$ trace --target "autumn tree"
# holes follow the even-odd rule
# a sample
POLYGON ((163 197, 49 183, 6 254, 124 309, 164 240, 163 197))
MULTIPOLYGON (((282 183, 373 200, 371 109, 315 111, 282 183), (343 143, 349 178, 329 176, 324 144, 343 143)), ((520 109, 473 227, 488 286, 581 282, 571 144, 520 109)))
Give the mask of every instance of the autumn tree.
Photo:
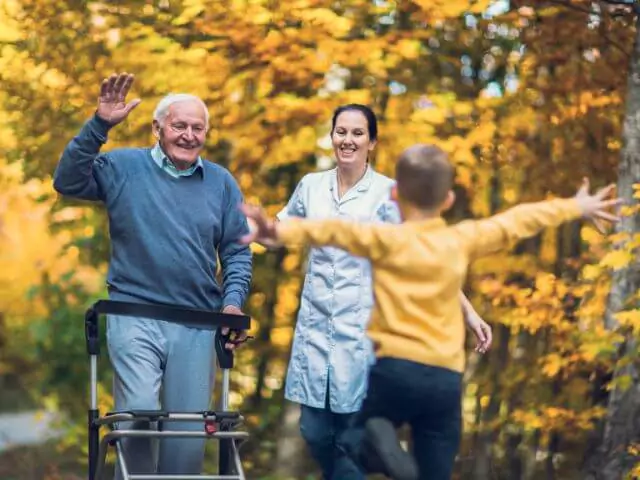
MULTIPOLYGON (((640 379, 638 364, 638 345, 639 333, 637 295, 640 286, 635 243, 640 232, 640 222, 636 203, 640 181, 640 126, 637 117, 640 106, 640 10, 635 3, 632 8, 614 9, 614 13, 635 14, 635 37, 629 61, 630 65, 627 77, 625 110, 622 134, 622 147, 618 171, 618 193, 627 203, 623 218, 616 231, 623 241, 616 247, 628 255, 627 261, 619 268, 614 271, 605 314, 605 327, 611 331, 620 331, 623 336, 616 344, 617 349, 616 362, 611 384, 612 388, 607 403, 608 408, 602 431, 602 442, 593 458, 588 464, 587 478, 608 480, 620 478, 626 475, 635 476, 639 473, 640 455, 640 379), (635 475, 630 471, 635 468, 635 475)), ((616 4, 627 2, 609 2, 616 4)))

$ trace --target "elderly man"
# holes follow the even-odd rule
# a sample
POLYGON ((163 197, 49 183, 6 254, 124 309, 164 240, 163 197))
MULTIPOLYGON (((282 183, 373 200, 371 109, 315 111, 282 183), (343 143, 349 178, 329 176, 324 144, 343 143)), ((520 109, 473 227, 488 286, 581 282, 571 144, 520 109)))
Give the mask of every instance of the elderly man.
MULTIPOLYGON (((133 81, 133 75, 124 74, 112 75, 103 81, 96 113, 66 147, 54 175, 54 188, 61 194, 76 198, 104 202, 109 217, 112 252, 107 282, 110 299, 139 303, 176 305, 239 314, 249 291, 251 276, 251 254, 248 248, 237 243, 237 239, 248 231, 245 216, 237 209, 242 200, 240 188, 227 170, 200 158, 208 127, 208 110, 198 97, 185 94, 169 95, 160 101, 154 113, 152 128, 158 143, 151 148, 123 148, 100 154, 111 128, 123 121, 141 100, 125 101, 133 81), (218 257, 222 266, 222 286, 216 280, 218 257)), ((107 318, 108 349, 115 373, 114 389, 115 409, 122 410, 162 408, 171 411, 195 411, 208 409, 213 385, 215 361, 214 330, 156 320, 112 315, 107 318)), ((123 448, 131 473, 198 474, 202 468, 204 441, 196 439, 162 439, 156 464, 149 439, 128 439, 123 448)), ((232 348, 246 338, 245 332, 236 332, 226 348, 232 348)), ((168 423, 164 428, 188 429, 202 426, 168 423)))

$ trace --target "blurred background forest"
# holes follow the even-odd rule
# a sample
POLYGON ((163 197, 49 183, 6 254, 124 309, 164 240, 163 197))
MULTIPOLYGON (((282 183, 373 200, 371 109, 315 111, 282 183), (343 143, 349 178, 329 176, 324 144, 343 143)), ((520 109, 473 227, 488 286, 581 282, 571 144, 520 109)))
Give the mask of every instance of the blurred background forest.
MULTIPOLYGON (((106 148, 152 144, 151 119, 156 102, 168 92, 191 92, 204 98, 212 117, 205 157, 230 168, 249 201, 260 202, 273 213, 280 209, 303 174, 333 166, 329 133, 331 110, 344 102, 371 104, 382 122, 374 167, 390 176, 400 150, 415 142, 436 142, 449 152, 457 167, 457 202, 451 220, 487 215, 519 202, 572 194, 584 174, 598 187, 617 180, 627 201, 632 199, 639 176, 640 45, 635 44, 637 15, 625 2, 584 1, 392 0, 6 0, 0 1, 0 241, 0 418, 27 411, 54 412, 61 438, 38 445, 0 450, 0 479, 83 479, 85 411, 88 404, 88 365, 83 342, 83 312, 92 301, 105 297, 104 279, 110 249, 104 208, 57 198, 50 179, 62 149, 94 111, 101 79, 116 71, 136 74, 132 97, 143 101, 126 122, 112 132, 106 148), (625 144, 636 156, 625 154, 625 144)), ((520 244, 514 251, 477 262, 469 273, 468 293, 476 309, 493 325, 495 338, 492 350, 482 357, 470 352, 464 399, 465 435, 455 474, 462 479, 606 479, 639 478, 630 471, 638 460, 640 422, 638 360, 640 313, 637 309, 636 210, 630 203, 625 210, 630 219, 615 233, 604 237, 588 226, 570 225, 520 244)), ((315 478, 297 427, 297 406, 284 402, 282 392, 304 264, 301 252, 255 250, 254 284, 247 310, 253 316, 255 340, 239 352, 231 402, 245 413, 252 438, 243 451, 249 479, 315 478)), ((109 409, 111 379, 107 358, 102 358, 101 408, 109 409)))

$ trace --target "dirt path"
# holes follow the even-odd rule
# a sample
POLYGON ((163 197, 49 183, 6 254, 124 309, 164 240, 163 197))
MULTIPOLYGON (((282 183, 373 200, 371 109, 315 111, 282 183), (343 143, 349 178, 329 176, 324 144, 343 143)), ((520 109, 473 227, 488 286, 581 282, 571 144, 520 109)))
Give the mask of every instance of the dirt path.
POLYGON ((16 446, 31 445, 37 445, 56 437, 57 433, 51 425, 55 418, 53 413, 42 411, 33 411, 29 412, 0 414, 0 452, 16 446))

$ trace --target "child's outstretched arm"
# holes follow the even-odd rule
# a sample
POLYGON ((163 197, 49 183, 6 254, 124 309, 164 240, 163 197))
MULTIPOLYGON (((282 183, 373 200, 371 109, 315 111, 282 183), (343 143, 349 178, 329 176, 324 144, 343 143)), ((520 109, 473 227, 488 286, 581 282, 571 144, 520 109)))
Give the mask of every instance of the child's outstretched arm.
POLYGON ((568 199, 560 199, 519 205, 499 214, 484 220, 462 222, 454 227, 457 233, 462 236, 465 245, 471 257, 476 257, 493 253, 508 247, 516 241, 530 237, 549 227, 555 227, 565 222, 575 220, 581 217, 593 220, 601 220, 609 222, 617 222, 620 218, 606 210, 622 204, 622 199, 618 198, 609 199, 615 188, 615 184, 601 189, 593 195, 589 193, 589 181, 585 178, 575 197, 568 199))
POLYGON ((285 222, 278 222, 267 217, 264 211, 261 207, 244 204, 240 208, 247 217, 250 229, 250 233, 241 238, 240 242, 244 244, 255 242, 272 246, 286 245, 334 246, 345 250, 354 255, 375 260, 387 254, 392 245, 390 231, 398 226, 383 224, 370 224, 350 222, 337 219, 315 220, 292 219, 285 222))

